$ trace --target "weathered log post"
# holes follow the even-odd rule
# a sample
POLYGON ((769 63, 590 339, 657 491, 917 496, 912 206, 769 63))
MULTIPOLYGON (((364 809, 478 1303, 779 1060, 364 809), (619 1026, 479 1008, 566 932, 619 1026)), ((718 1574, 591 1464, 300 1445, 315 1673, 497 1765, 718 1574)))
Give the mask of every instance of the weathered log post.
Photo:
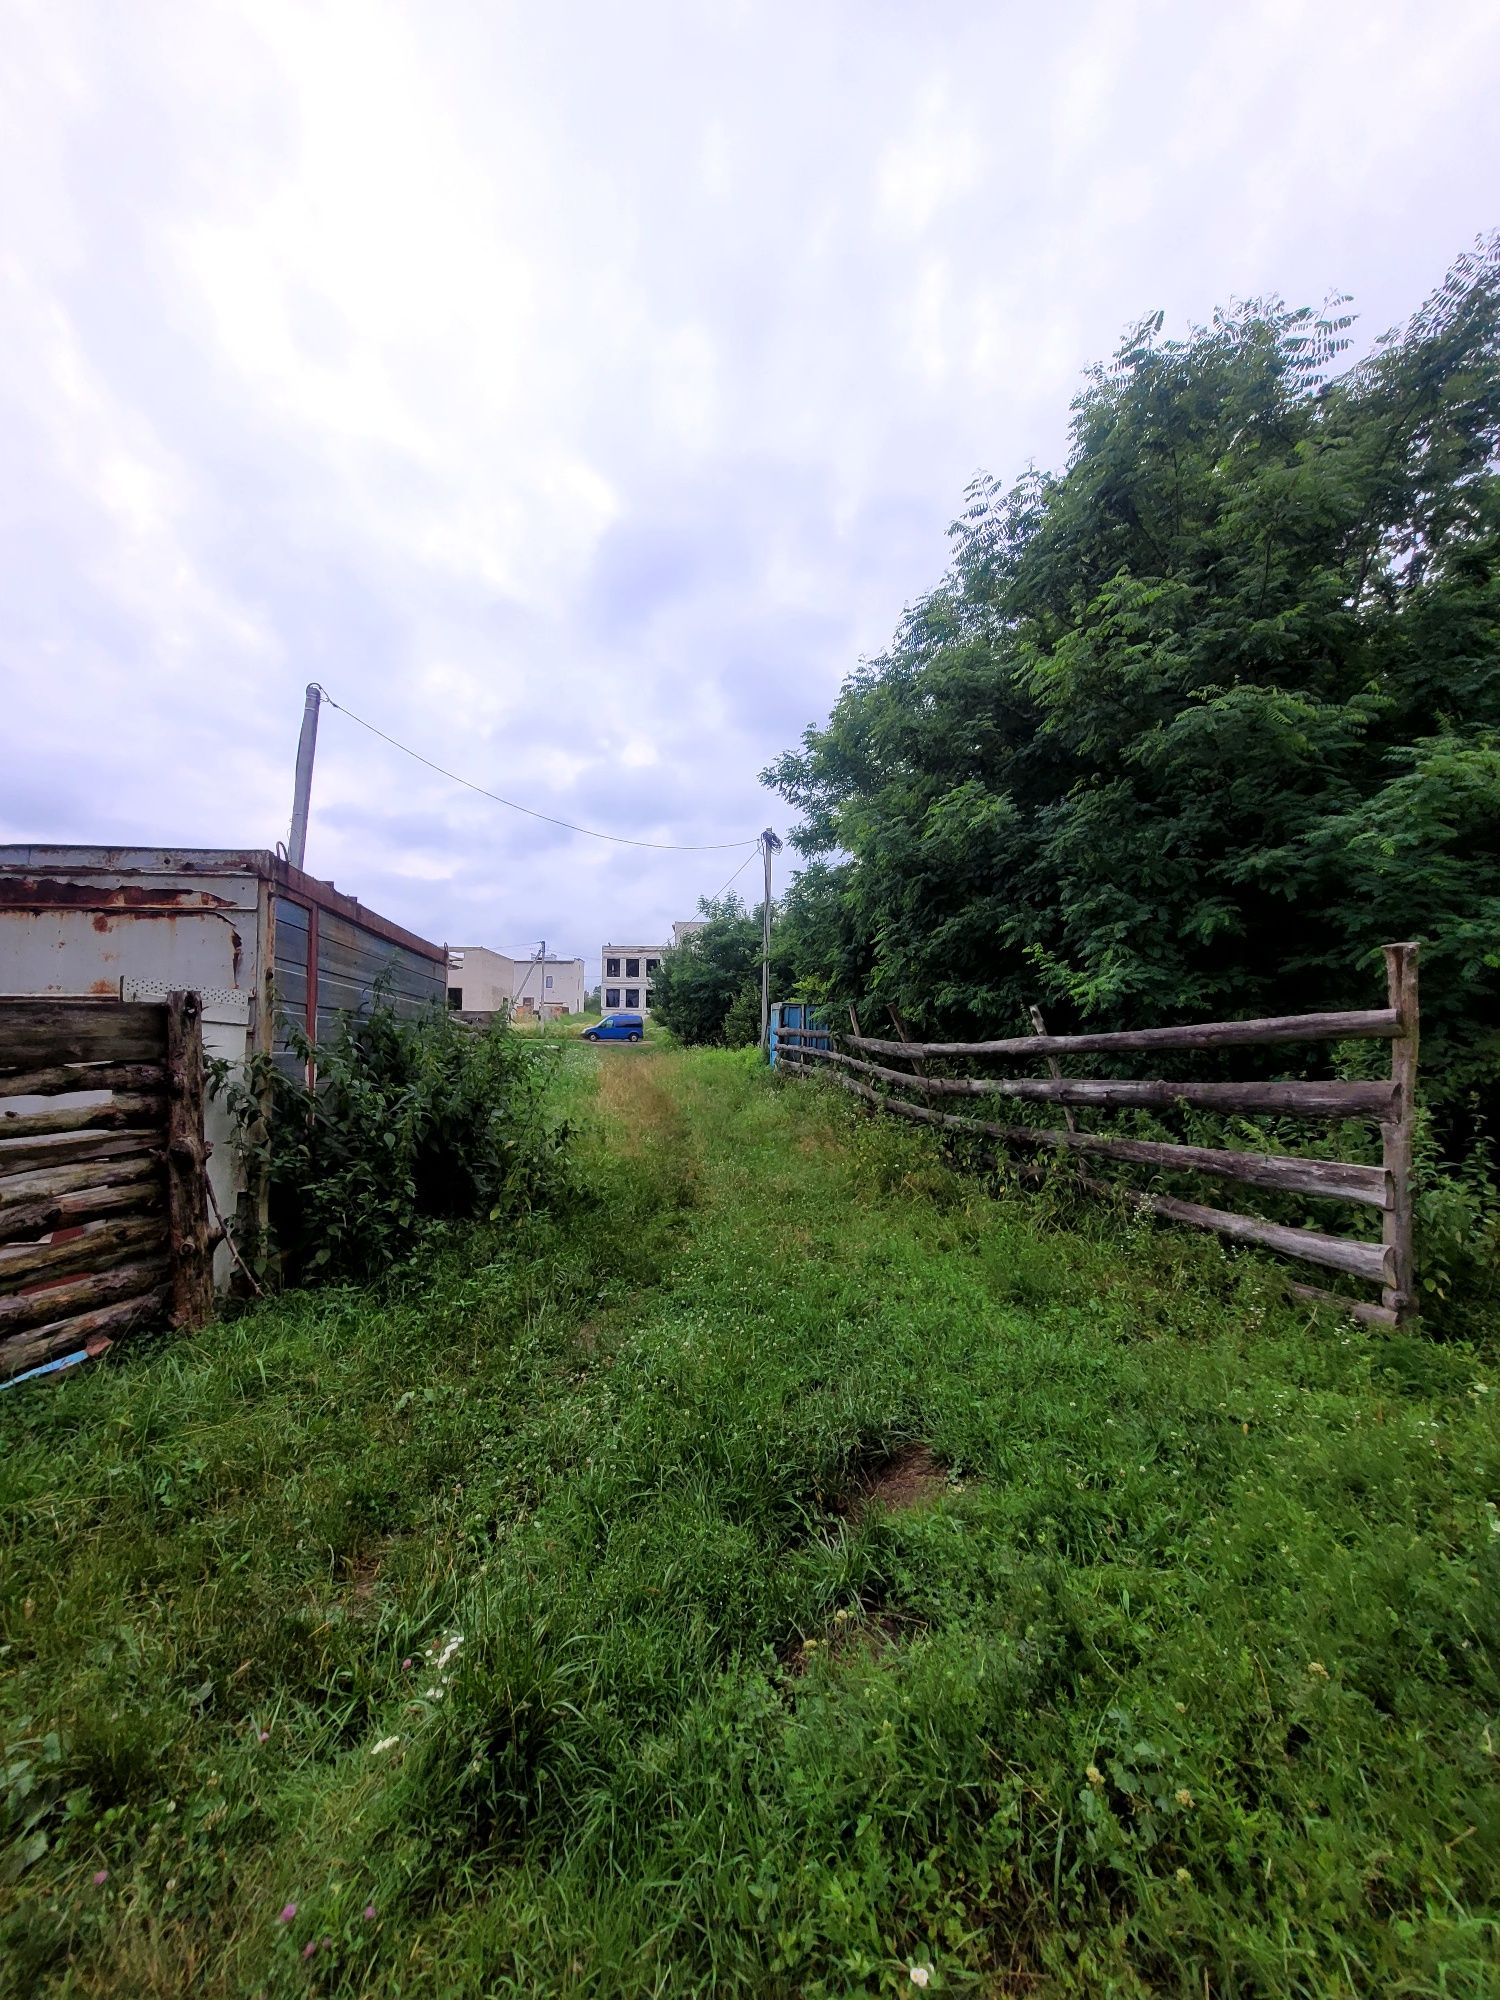
MULTIPOLYGON (((911 1039, 910 1031, 900 1010, 895 1005, 888 1005, 887 1011, 898 1038, 903 1043, 909 1043, 911 1039)), ((926 1078, 928 1071, 925 1057, 920 1053, 915 1053, 909 1058, 914 1076, 919 1079, 926 1078)))
MULTIPOLYGON (((1035 1033, 1039 1036, 1045 1036, 1047 1032, 1044 1018, 1039 1005, 1034 1004, 1029 1007, 1029 1016, 1035 1033)), ((1066 1126, 1069 1132, 1077 1132, 1076 1114, 1070 1106, 1064 1105, 1064 1114, 1066 1126)), ((1059 1060, 1054 1056, 1047 1059, 1047 1066, 1052 1077, 1060 1080, 1063 1074, 1059 1060)))
POLYGON ((1383 1293, 1383 1304, 1395 1314, 1398 1322, 1410 1317, 1416 1308, 1413 1231, 1413 1153, 1419 1037, 1418 968, 1419 947, 1414 941, 1385 945, 1389 1008, 1397 1015, 1397 1033, 1392 1042, 1391 1073, 1393 1116, 1382 1126, 1383 1164, 1387 1179, 1387 1204, 1383 1216, 1382 1239, 1387 1261, 1387 1278, 1383 1293))
POLYGON ((166 1032, 168 1102, 166 1160, 173 1325, 187 1329, 198 1328, 212 1316, 213 1295, 205 1180, 207 1155, 203 1132, 205 1090, 200 995, 191 991, 173 991, 167 999, 166 1032))
MULTIPOLYGON (((887 1011, 898 1038, 902 1042, 910 1042, 912 1038, 905 1020, 899 1009, 893 1005, 889 1005, 887 1011)), ((919 1053, 910 1058, 915 1075, 923 1076, 927 1074, 925 1057, 919 1053)))

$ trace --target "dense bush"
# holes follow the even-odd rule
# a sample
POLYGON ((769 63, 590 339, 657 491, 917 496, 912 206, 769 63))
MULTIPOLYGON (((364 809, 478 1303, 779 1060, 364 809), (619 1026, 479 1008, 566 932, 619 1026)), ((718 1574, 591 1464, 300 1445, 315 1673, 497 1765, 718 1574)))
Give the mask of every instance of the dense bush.
POLYGON ((1424 1077, 1450 1149, 1466 1151, 1479 1117, 1500 1112, 1500 275, 1498 237, 1463 259, 1408 326, 1343 375, 1333 373, 1351 322, 1346 314, 1253 301, 1176 341, 1161 338, 1160 315, 1140 326, 1077 398, 1067 471, 974 486, 946 579, 908 614, 889 653, 853 674, 828 721, 765 775, 804 815, 793 841, 814 863, 792 888, 784 928, 801 974, 827 996, 895 1003, 915 1025, 955 1034, 1025 1028, 1027 1004, 1041 999, 1059 1031, 1377 1003, 1382 941, 1421 939, 1424 1077))
POLYGON ((269 1186, 271 1243, 254 1246, 259 1264, 293 1282, 326 1277, 368 1278, 410 1250, 428 1224, 437 1220, 520 1215, 558 1195, 565 1188, 564 1131, 550 1119, 545 1098, 551 1052, 499 1021, 482 1033, 438 1008, 416 1020, 403 1020, 383 1003, 364 1016, 345 1016, 331 1040, 314 1045, 298 1030, 293 1037, 296 1057, 313 1069, 314 1085, 261 1057, 245 1071, 217 1063, 212 1080, 236 1116, 243 1156, 269 1186))

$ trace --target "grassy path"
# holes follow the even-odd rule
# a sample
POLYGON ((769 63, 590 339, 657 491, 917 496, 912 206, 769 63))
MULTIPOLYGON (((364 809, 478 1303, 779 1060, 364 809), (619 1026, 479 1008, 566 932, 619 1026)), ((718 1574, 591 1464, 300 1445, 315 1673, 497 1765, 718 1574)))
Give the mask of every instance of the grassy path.
POLYGON ((990 1994, 1487 1995, 1496 1985, 1500 1429, 1496 1356, 1315 1320, 1278 1302, 1273 1276, 1199 1238, 1054 1227, 949 1175, 926 1137, 865 1120, 805 1085, 781 1089, 738 1056, 573 1048, 564 1079, 590 1201, 511 1236, 469 1235, 383 1291, 289 1297, 212 1333, 0 1401, 7 1826, 0 1991, 30 1995, 856 1994, 927 1987, 990 1994))

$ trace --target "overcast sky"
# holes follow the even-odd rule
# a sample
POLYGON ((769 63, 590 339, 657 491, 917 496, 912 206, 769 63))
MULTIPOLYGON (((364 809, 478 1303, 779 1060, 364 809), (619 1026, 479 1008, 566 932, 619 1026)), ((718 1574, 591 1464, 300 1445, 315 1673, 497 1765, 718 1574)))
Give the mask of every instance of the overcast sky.
MULTIPOLYGON (((1476 231, 1500 223, 1500 6, 1491 1, 1077 4, 571 4, 0 0, 0 839, 264 847, 286 838, 302 689, 308 679, 439 763, 539 809, 647 841, 725 843, 787 820, 756 774, 827 710, 848 670, 887 644, 904 605, 936 581, 969 477, 1062 463, 1070 395, 1128 322, 1161 307, 1172 331, 1237 295, 1354 293, 1363 340, 1406 317, 1476 231)), ((652 853, 570 836, 467 794, 324 710, 306 865, 434 940, 584 953, 593 979, 603 938, 659 939, 732 872, 736 853, 652 853)))

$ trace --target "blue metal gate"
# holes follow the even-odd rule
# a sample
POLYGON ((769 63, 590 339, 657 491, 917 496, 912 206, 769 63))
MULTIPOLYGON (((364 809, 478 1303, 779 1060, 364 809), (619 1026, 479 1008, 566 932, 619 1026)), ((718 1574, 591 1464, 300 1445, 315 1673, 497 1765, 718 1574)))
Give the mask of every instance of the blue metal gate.
POLYGON ((769 1061, 774 1066, 777 1062, 778 1041, 780 1032, 785 1029, 809 1031, 811 1039, 801 1045, 827 1048, 831 1046, 829 1031, 821 1017, 821 1009, 811 1003, 797 1002, 779 1002, 772 1004, 770 1011, 769 1036, 769 1061))

